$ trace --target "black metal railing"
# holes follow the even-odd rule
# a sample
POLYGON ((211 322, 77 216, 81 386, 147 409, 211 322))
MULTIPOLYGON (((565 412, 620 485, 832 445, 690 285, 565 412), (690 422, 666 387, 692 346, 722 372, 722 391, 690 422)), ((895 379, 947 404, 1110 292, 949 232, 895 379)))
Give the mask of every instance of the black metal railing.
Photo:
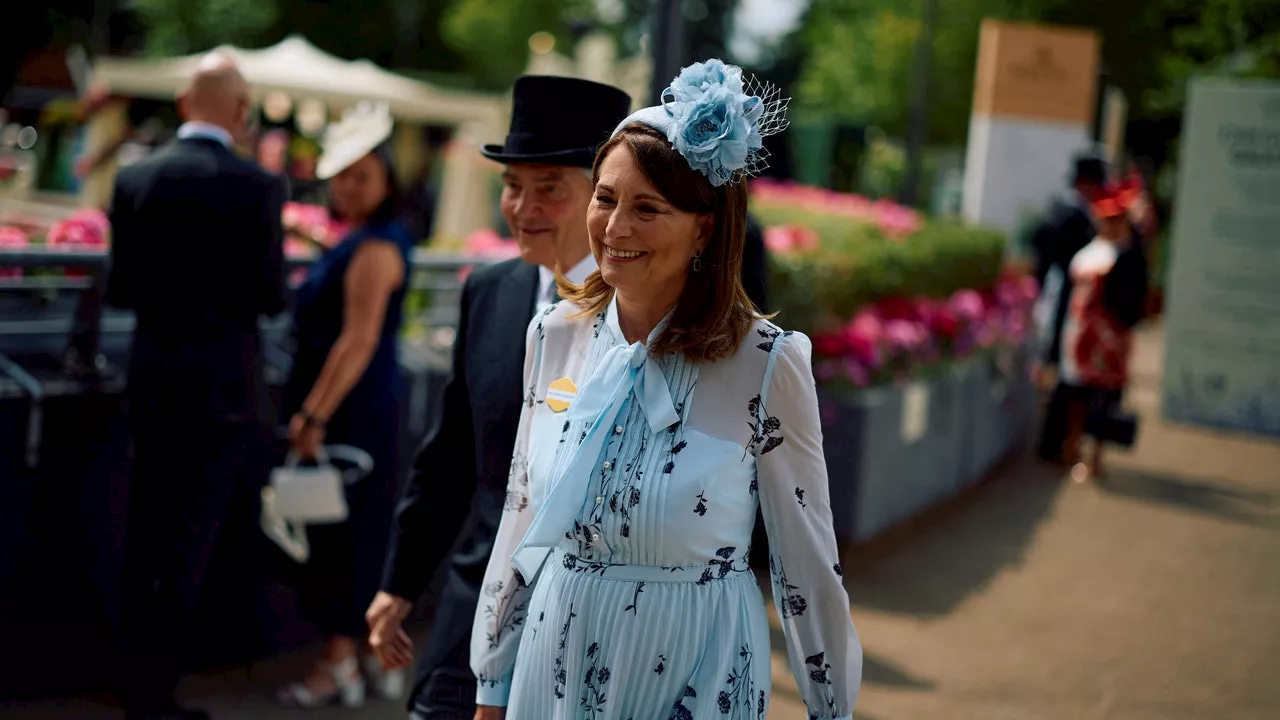
MULTIPOLYGON (((107 307, 102 299, 109 258, 108 252, 35 249, 0 250, 0 267, 30 270, 65 268, 82 271, 82 277, 36 276, 0 280, 0 397, 26 398, 28 410, 24 463, 33 469, 39 462, 42 432, 42 407, 46 398, 96 391, 118 392, 123 386, 123 377, 104 354, 104 337, 113 348, 125 347, 135 325, 132 313, 107 307), (32 357, 38 358, 39 367, 33 366, 32 357)), ((486 264, 491 259, 417 248, 411 258, 410 291, 426 295, 415 300, 416 312, 405 319, 409 337, 402 345, 401 362, 410 377, 447 372, 451 347, 458 318, 462 268, 486 264)), ((292 358, 288 348, 289 314, 263 320, 264 359, 272 376, 281 381, 291 370, 292 358)), ((406 400, 408 431, 415 436, 424 432, 427 424, 429 397, 425 381, 411 384, 406 400)), ((311 264, 311 258, 287 258, 290 274, 311 264)))

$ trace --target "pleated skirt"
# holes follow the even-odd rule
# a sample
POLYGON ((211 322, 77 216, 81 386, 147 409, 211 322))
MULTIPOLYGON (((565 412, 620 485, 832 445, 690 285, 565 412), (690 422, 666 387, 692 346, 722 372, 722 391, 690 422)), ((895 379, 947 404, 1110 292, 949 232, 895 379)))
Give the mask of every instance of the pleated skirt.
POLYGON ((607 577, 550 558, 536 583, 517 656, 507 714, 508 720, 639 720, 726 718, 733 720, 763 720, 767 711, 771 678, 769 636, 763 598, 752 573, 740 572, 700 582, 696 573, 671 573, 649 566, 610 566, 607 577))

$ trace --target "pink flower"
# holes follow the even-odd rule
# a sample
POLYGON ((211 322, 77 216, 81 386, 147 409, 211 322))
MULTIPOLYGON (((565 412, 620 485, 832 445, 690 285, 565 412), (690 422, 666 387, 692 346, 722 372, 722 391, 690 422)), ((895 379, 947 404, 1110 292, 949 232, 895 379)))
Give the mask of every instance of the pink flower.
POLYGON ((949 341, 953 340, 960 334, 961 322, 954 310, 946 305, 941 305, 933 316, 930 325, 931 329, 941 337, 949 341))
POLYGON ((820 333, 814 335, 812 339, 814 354, 821 358, 841 357, 844 354, 846 346, 843 335, 832 333, 820 333))
POLYGON ((898 298, 886 298, 881 300, 878 304, 878 308, 881 316, 888 320, 895 320, 916 319, 916 309, 913 303, 907 298, 898 298))
POLYGON ((1032 275, 1021 275, 1017 281, 1019 289, 1022 297, 1028 304, 1032 304, 1038 298, 1040 290, 1037 280, 1032 275))
POLYGON ((884 341, 897 353, 910 353, 918 349, 923 343, 925 339, 925 334, 922 327, 918 323, 905 319, 891 319, 884 324, 884 341))
POLYGON ((914 309, 916 318, 927 325, 931 325, 935 316, 939 309, 939 305, 933 299, 921 297, 913 300, 914 309))
MULTIPOLYGON (((18 228, 10 226, 0 227, 0 249, 15 250, 20 250, 29 246, 29 240, 25 232, 18 228)), ((17 267, 5 268, 0 266, 0 281, 21 279, 23 275, 22 269, 17 267)))
POLYGON ((837 377, 841 370, 841 363, 836 360, 824 360, 815 364, 814 372, 815 378, 818 382, 827 382, 837 377))
POLYGON ((765 246, 770 252, 780 254, 786 254, 793 250, 794 237, 789 226, 784 226, 765 227, 763 234, 765 246))
POLYGON ((498 259, 506 259, 518 256, 520 252, 518 244, 513 239, 504 239, 491 229, 485 228, 472 232, 464 241, 462 250, 465 254, 498 259))
POLYGON ((967 323, 971 323, 980 319, 984 312, 984 305, 982 297, 978 292, 968 289, 956 291, 947 302, 949 309, 961 320, 967 323))
POLYGON ((866 368, 857 362, 847 358, 842 365, 846 379, 856 387, 861 388, 867 386, 870 380, 870 374, 866 368))
POLYGON ((883 361, 878 342, 866 336, 852 333, 845 335, 848 357, 858 362, 861 366, 871 369, 877 369, 881 366, 883 361))
POLYGON ((89 234, 89 244, 99 245, 104 244, 110 231, 110 223, 105 213, 96 208, 85 208, 73 212, 66 220, 81 224, 89 234))
POLYGON ((306 258, 311 257, 313 253, 312 246, 302 240, 292 237, 287 237, 284 242, 284 253, 286 257, 295 258, 306 258))

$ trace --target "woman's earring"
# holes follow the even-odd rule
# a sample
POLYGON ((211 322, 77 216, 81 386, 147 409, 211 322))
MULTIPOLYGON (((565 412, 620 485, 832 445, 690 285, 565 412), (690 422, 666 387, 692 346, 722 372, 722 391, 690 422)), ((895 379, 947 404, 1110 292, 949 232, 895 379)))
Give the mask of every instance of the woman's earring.
POLYGON ((701 267, 700 250, 693 255, 691 268, 692 272, 696 273, 700 271, 701 267))

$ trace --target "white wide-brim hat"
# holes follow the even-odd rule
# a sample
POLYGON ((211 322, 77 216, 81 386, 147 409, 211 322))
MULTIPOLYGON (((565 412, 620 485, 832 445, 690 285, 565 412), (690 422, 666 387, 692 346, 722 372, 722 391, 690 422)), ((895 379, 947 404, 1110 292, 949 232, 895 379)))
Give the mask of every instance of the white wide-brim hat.
POLYGON ((374 150, 391 137, 393 124, 388 106, 384 103, 376 104, 364 102, 345 112, 341 121, 331 125, 326 131, 322 145, 322 153, 317 164, 316 173, 317 179, 326 180, 332 178, 374 150))

